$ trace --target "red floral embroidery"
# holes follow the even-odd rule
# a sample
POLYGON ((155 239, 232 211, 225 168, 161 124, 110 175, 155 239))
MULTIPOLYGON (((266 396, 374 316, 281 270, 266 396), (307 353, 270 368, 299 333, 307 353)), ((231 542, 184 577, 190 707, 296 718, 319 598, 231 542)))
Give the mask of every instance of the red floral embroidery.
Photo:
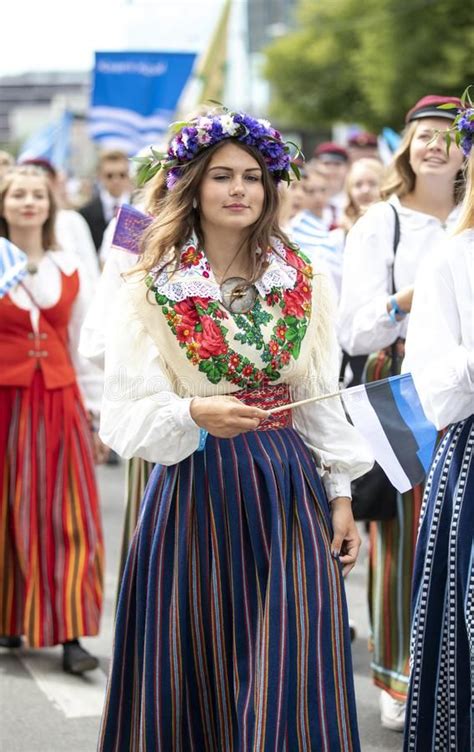
POLYGON ((202 327, 202 332, 195 332, 194 337, 200 346, 199 351, 200 358, 207 358, 214 356, 226 354, 229 348, 218 325, 208 316, 202 316, 200 320, 202 327))
MULTIPOLYGON (((154 288, 157 303, 161 306, 164 314, 181 347, 185 348, 187 358, 201 370, 211 382, 217 384, 223 377, 245 389, 267 384, 280 378, 280 370, 290 362, 291 358, 298 359, 302 341, 306 333, 311 309, 311 268, 305 258, 287 248, 287 260, 297 271, 295 287, 289 291, 276 287, 265 297, 267 305, 280 308, 281 314, 276 319, 271 336, 265 341, 262 330, 253 335, 248 328, 244 336, 241 328, 235 336, 235 341, 250 336, 246 341, 257 348, 260 358, 266 365, 259 369, 248 357, 233 350, 226 336, 228 332, 223 322, 231 316, 218 302, 210 298, 191 298, 176 303, 154 288)), ((197 252, 195 246, 188 246, 181 256, 183 266, 198 265, 203 258, 203 252, 197 252)), ((252 327, 263 327, 272 318, 256 308, 247 315, 252 327)), ((231 315, 239 327, 239 315, 231 315)), ((151 276, 148 284, 154 284, 151 276)))
POLYGON ((204 255, 202 251, 197 250, 194 246, 190 245, 186 249, 181 256, 181 265, 186 268, 193 266, 197 266, 204 255))

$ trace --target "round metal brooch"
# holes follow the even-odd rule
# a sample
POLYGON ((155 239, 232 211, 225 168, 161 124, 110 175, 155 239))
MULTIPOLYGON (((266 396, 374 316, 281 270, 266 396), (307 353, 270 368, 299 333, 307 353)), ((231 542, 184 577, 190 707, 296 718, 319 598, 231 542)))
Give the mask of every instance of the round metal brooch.
POLYGON ((231 277, 224 281, 220 287, 223 306, 232 313, 240 314, 241 313, 246 313, 251 310, 255 303, 257 295, 257 291, 254 285, 243 278, 239 277, 231 277))

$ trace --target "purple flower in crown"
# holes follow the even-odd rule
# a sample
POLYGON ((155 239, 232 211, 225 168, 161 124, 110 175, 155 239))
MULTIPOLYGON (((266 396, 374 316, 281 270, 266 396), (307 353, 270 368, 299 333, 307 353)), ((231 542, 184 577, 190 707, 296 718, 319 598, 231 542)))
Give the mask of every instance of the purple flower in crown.
POLYGON ((440 109, 456 109, 457 113, 453 120, 453 124, 445 133, 445 138, 448 150, 449 150, 452 139, 460 147, 465 157, 469 157, 474 143, 474 103, 471 98, 470 91, 473 85, 467 87, 461 97, 461 106, 460 108, 450 104, 439 105, 440 109))
MULTIPOLYGON (((290 142, 284 142, 279 132, 273 128, 267 120, 254 118, 245 113, 225 111, 194 118, 188 122, 174 124, 179 130, 172 140, 166 154, 159 154, 152 149, 152 158, 140 158, 142 165, 138 174, 139 184, 143 184, 161 169, 168 171, 167 185, 170 190, 182 176, 179 167, 190 161, 201 151, 225 139, 231 139, 256 148, 260 151, 275 181, 285 180, 290 183, 290 173, 291 159, 290 146, 295 147, 297 156, 302 156, 298 148, 290 142)), ((299 178, 299 171, 294 168, 295 176, 299 178)))

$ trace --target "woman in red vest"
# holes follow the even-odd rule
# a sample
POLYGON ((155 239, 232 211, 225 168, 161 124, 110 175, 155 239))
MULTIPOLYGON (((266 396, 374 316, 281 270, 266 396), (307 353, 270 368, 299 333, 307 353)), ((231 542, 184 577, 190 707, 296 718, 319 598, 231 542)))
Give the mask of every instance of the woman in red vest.
POLYGON ((55 205, 46 175, 33 166, 13 168, 0 185, 0 234, 5 249, 28 255, 28 274, 0 298, 0 348, 2 363, 0 377, 0 647, 20 647, 24 635, 32 648, 63 644, 63 670, 78 674, 97 667, 97 659, 82 648, 77 638, 98 633, 102 601, 103 543, 94 468, 93 414, 100 403, 101 385, 100 372, 77 355, 77 342, 88 295, 82 283, 75 255, 56 249, 54 235, 55 205))

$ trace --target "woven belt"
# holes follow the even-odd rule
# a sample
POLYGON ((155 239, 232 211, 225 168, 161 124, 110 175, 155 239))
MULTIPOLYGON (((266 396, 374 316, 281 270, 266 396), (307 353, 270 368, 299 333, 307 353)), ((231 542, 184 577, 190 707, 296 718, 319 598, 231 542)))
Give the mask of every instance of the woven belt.
MULTIPOLYGON (((241 400, 244 404, 266 410, 284 405, 290 403, 290 393, 288 385, 282 384, 278 385, 271 385, 249 390, 242 390, 231 395, 241 400)), ((291 418, 291 410, 285 410, 273 415, 269 416, 265 421, 261 423, 258 429, 260 431, 273 430, 291 427, 292 423, 291 418)))

